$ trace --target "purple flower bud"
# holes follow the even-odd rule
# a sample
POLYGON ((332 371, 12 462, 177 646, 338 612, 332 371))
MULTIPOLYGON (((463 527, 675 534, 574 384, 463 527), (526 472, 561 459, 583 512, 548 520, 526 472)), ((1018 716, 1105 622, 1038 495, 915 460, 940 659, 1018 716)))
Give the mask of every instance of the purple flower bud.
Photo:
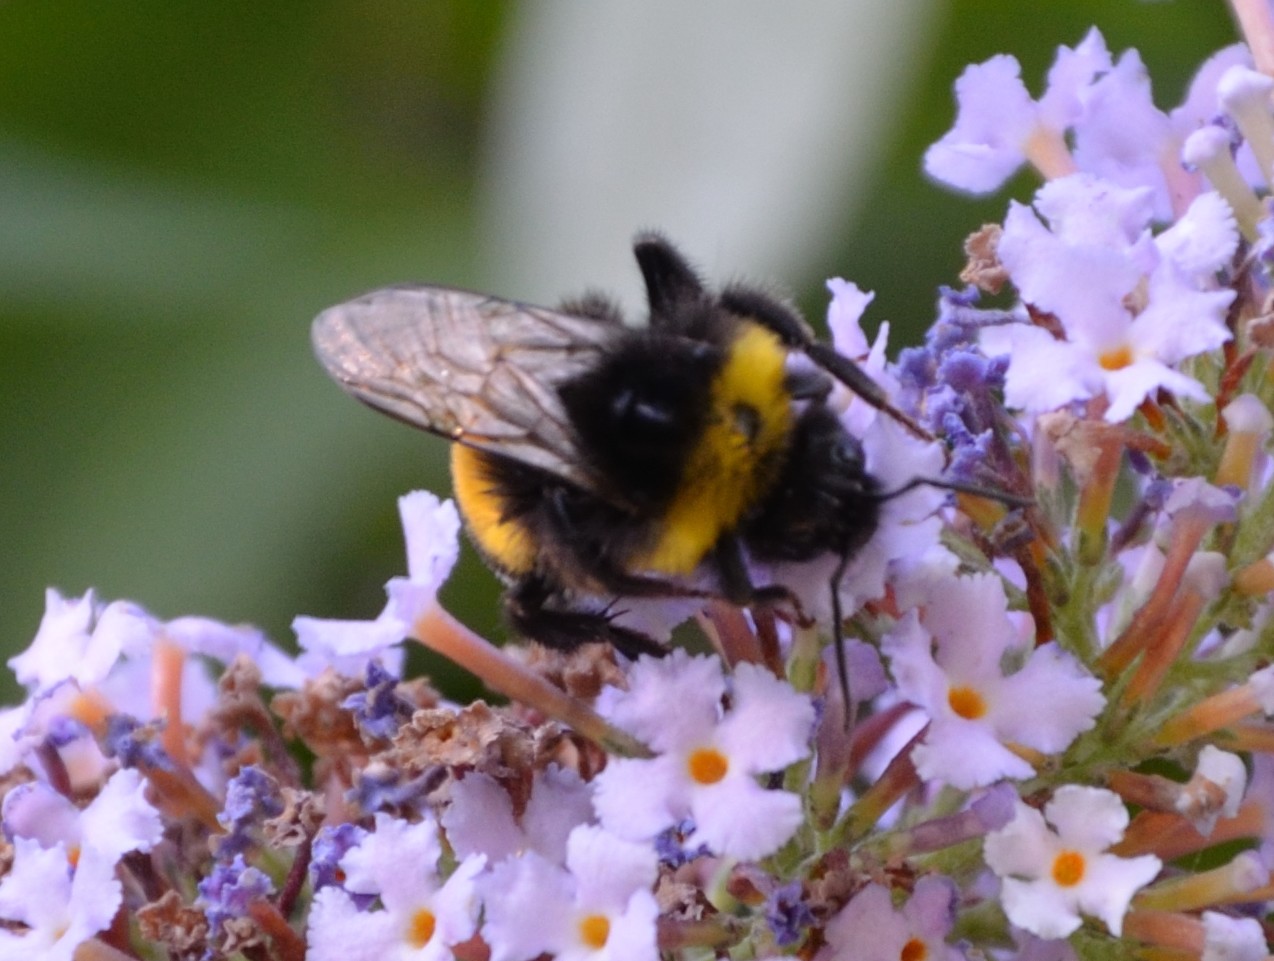
POLYGON ((156 768, 171 771, 176 770, 176 766, 154 736, 155 729, 154 725, 146 725, 133 716, 124 714, 115 714, 108 717, 102 743, 103 752, 108 756, 117 758, 124 767, 156 768))
POLYGON ((218 863, 206 878, 197 885, 199 896, 196 903, 203 909, 213 936, 220 935, 224 922, 246 915, 251 904, 274 893, 274 886, 269 877, 260 870, 246 865, 242 855, 236 855, 231 863, 218 863))
POLYGON ((366 690, 352 695, 345 699, 341 706, 353 713, 356 722, 362 731, 372 738, 389 740, 411 715, 413 710, 412 706, 397 695, 398 678, 383 667, 377 659, 368 663, 366 671, 366 690))
POLYGON ((802 897, 802 885, 798 882, 791 882, 775 889, 767 899, 765 907, 765 919, 774 934, 775 942, 782 947, 792 946, 801 940, 804 930, 813 923, 813 915, 808 905, 802 897))
POLYGON ((228 834, 215 840, 215 852, 218 858, 223 860, 246 851, 254 842, 252 829, 267 818, 276 817, 283 812, 284 806, 277 781, 258 766, 246 766, 227 784, 225 806, 217 819, 227 830, 228 834))
POLYGON ((348 822, 333 826, 326 826, 320 829, 314 840, 312 848, 312 858, 309 869, 312 886, 316 892, 324 887, 341 883, 343 879, 343 872, 340 867, 340 861, 350 850, 360 844, 368 833, 365 829, 348 822))

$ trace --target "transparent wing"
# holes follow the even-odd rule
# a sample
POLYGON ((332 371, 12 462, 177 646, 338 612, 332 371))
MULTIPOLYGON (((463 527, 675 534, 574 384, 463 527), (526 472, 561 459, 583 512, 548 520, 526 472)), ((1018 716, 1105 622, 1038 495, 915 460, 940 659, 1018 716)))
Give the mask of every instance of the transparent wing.
POLYGON ((416 427, 541 468, 592 491, 598 490, 598 481, 580 461, 575 435, 557 392, 557 386, 596 365, 622 328, 613 322, 569 315, 466 291, 430 286, 404 286, 381 289, 324 311, 314 321, 312 336, 316 354, 333 378, 349 393, 371 406, 416 427))

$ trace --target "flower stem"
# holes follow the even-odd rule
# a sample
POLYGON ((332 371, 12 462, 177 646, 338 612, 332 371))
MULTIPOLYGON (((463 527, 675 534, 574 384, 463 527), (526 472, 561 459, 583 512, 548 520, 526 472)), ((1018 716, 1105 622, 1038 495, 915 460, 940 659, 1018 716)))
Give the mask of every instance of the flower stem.
POLYGON ((580 701, 566 694, 508 656, 462 624, 435 603, 414 624, 415 639, 473 673, 494 690, 518 702, 528 705, 565 724, 607 749, 629 757, 650 757, 650 751, 633 737, 610 724, 580 701))

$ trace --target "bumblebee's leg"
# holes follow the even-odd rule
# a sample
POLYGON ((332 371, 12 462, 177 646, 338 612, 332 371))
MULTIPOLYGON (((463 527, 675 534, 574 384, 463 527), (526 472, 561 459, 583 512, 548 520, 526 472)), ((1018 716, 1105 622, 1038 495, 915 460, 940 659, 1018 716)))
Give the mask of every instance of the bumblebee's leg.
POLYGON ((570 651, 589 643, 608 643, 630 659, 645 653, 660 657, 667 651, 652 638, 640 632, 615 625, 607 614, 556 608, 548 605, 561 600, 560 593, 542 578, 533 575, 516 582, 505 595, 505 609, 513 630, 527 638, 557 650, 570 651))
POLYGON ((726 534, 719 540, 714 550, 714 558, 724 598, 734 605, 742 607, 753 603, 758 592, 752 583, 738 538, 726 534))
POLYGON ((760 290, 744 286, 730 286, 721 291, 720 298, 721 306, 737 316, 754 320, 774 333, 788 347, 806 351, 815 341, 812 331, 803 319, 791 308, 760 290))
POLYGON ((839 588, 851 556, 847 553, 841 557, 830 579, 830 596, 832 612, 832 623, 834 650, 839 682, 840 691, 843 699, 845 723, 847 730, 851 722, 853 708, 851 704, 844 633, 843 614, 839 592, 839 588))
POLYGON ((652 323, 659 323, 674 315, 677 306, 698 301, 705 293, 701 280, 680 253, 659 234, 652 232, 639 234, 634 244, 634 252, 644 279, 652 323))
POLYGON ((718 543, 714 551, 714 560, 721 585, 721 596, 736 606, 763 606, 772 607, 789 604, 798 619, 803 619, 804 615, 798 598, 786 586, 775 584, 758 587, 753 584, 744 559, 741 542, 736 536, 725 535, 718 543))
POLYGON ((582 296, 561 302, 558 309, 563 313, 593 319, 614 326, 622 326, 624 322, 622 311, 617 303, 606 294, 596 291, 587 291, 582 296))

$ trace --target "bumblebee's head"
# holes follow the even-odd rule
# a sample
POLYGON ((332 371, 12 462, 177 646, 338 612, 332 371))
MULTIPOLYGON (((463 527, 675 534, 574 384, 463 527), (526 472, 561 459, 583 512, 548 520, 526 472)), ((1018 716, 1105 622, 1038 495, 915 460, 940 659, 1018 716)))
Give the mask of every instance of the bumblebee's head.
POLYGON ((783 480, 775 487, 747 527, 746 540, 759 560, 806 561, 828 553, 849 557, 868 541, 877 528, 880 500, 880 485, 868 471, 861 443, 845 429, 833 411, 820 405, 810 405, 793 426, 783 480))

